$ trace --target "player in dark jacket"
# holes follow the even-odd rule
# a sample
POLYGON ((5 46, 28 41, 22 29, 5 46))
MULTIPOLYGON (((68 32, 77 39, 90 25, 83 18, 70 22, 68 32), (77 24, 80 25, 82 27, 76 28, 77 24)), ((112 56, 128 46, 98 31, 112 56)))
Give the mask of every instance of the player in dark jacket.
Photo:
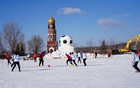
POLYGON ((40 55, 39 64, 39 68, 42 62, 42 66, 44 66, 44 62, 43 57, 44 57, 44 53, 42 52, 40 55))

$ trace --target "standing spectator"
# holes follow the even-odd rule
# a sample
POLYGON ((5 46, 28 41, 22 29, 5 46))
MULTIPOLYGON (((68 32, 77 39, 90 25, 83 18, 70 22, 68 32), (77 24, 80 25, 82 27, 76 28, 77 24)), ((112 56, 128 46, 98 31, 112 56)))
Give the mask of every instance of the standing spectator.
POLYGON ((3 52, 2 55, 2 59, 5 59, 5 56, 3 52))
POLYGON ((95 52, 95 58, 97 58, 97 52, 95 52))
POLYGON ((72 58, 72 60, 76 67, 77 66, 78 66, 75 61, 76 59, 76 58, 73 52, 71 53, 70 54, 72 58))
POLYGON ((79 50, 78 52, 78 62, 76 63, 79 63, 80 62, 81 64, 81 54, 79 50))
POLYGON ((110 57, 110 52, 108 52, 108 57, 110 57))
POLYGON ((42 66, 44 66, 44 62, 43 57, 44 57, 44 53, 42 52, 40 55, 39 64, 39 68, 42 62, 42 66))
POLYGON ((20 69, 20 65, 19 60, 23 58, 21 57, 20 57, 18 52, 16 52, 13 58, 14 60, 14 65, 11 71, 13 71, 17 64, 18 65, 19 73, 21 70, 20 69))
POLYGON ((37 54, 35 53, 33 57, 34 58, 34 62, 36 62, 37 54))
POLYGON ((8 66, 10 62, 11 65, 10 59, 10 56, 7 52, 6 56, 7 62, 8 60, 8 66))
POLYGON ((86 64, 87 56, 85 52, 83 50, 82 54, 83 52, 83 60, 84 66, 88 65, 86 64))
POLYGON ((136 51, 134 51, 132 52, 133 58, 133 62, 132 60, 133 65, 132 66, 137 70, 134 72, 140 72, 140 70, 137 66, 139 62, 139 58, 137 54, 136 55, 136 51))

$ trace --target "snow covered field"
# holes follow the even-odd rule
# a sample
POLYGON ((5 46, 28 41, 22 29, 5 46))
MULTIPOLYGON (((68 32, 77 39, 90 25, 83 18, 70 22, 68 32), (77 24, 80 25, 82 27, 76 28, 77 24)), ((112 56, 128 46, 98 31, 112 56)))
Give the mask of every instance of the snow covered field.
MULTIPOLYGON (((87 60, 87 66, 83 66, 83 63, 78 63, 79 66, 77 67, 66 66, 66 62, 65 64, 66 59, 65 58, 61 59, 45 59, 45 63, 44 61, 45 66, 40 68, 38 66, 38 60, 36 63, 32 60, 25 61, 21 60, 20 62, 21 68, 21 72, 18 72, 18 68, 16 67, 12 73, 11 71, 11 67, 7 65, 7 60, 0 60, 0 88, 140 88, 140 73, 135 73, 135 71, 132 67, 132 56, 127 54, 125 55, 114 55, 113 58, 108 58, 110 59, 104 58, 94 59, 90 56, 87 60), (52 67, 48 67, 49 64, 52 67)), ((140 68, 140 63, 139 66, 140 68)))

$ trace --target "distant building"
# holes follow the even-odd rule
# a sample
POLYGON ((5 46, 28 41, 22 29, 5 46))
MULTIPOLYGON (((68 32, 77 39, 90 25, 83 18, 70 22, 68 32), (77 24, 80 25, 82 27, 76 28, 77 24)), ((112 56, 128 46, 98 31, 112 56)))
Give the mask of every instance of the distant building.
POLYGON ((49 20, 48 21, 48 34, 47 47, 47 53, 52 53, 52 52, 57 50, 57 46, 56 33, 55 25, 55 21, 52 16, 52 13, 51 16, 49 20))

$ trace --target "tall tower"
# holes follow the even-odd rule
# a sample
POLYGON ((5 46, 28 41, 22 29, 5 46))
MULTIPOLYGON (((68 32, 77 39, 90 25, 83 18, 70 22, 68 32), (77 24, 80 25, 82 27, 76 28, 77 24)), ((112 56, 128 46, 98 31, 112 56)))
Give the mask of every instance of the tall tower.
POLYGON ((47 47, 47 53, 53 53, 51 52, 56 51, 57 47, 56 34, 55 25, 55 21, 52 16, 52 13, 51 16, 49 20, 48 21, 48 34, 47 47))

